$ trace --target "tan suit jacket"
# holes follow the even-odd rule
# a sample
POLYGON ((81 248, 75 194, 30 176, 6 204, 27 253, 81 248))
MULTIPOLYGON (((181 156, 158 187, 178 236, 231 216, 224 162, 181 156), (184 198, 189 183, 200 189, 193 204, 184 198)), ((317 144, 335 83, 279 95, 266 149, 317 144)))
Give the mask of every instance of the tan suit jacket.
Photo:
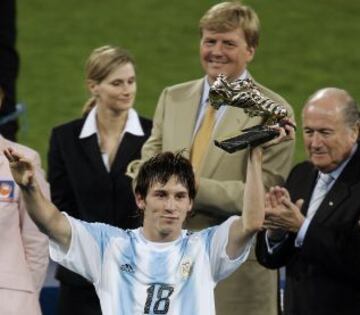
POLYGON ((42 233, 38 229, 30 218, 26 211, 19 187, 15 184, 10 171, 8 162, 3 153, 4 149, 10 147, 23 154, 32 161, 35 166, 37 172, 37 176, 41 189, 46 196, 49 197, 49 188, 40 167, 40 159, 38 154, 34 151, 24 146, 9 141, 0 136, 0 254, 0 314, 15 315, 22 314, 33 315, 37 315, 41 314, 39 302, 39 293, 46 275, 48 263, 48 238, 42 233))
MULTIPOLYGON (((204 165, 197 173, 200 178, 199 190, 194 203, 195 216, 189 220, 188 229, 199 229, 220 223, 231 214, 239 214, 242 208, 243 200, 244 183, 246 179, 246 165, 248 150, 244 150, 230 154, 218 148, 214 145, 210 145, 206 154, 206 159, 204 165)), ((142 160, 129 163, 128 174, 134 177, 142 162, 156 154, 165 151, 187 150, 185 155, 189 156, 200 101, 204 83, 204 78, 170 87, 164 89, 160 97, 154 116, 152 134, 142 148, 142 160)), ((252 252, 250 259, 234 274, 219 285, 216 291, 217 314, 224 315, 238 314, 255 315, 271 315, 277 313, 277 277, 276 272, 264 269, 256 261, 255 256, 252 252)), ((263 172, 265 187, 283 183, 292 165, 293 150, 294 144, 289 142, 266 149, 264 153, 263 172)), ((261 118, 249 118, 240 108, 227 107, 216 126, 212 139, 219 139, 226 138, 230 135, 239 134, 242 129, 261 123, 261 118)), ((286 106, 293 116, 292 108, 280 96, 262 86, 257 84, 264 95, 286 106)))

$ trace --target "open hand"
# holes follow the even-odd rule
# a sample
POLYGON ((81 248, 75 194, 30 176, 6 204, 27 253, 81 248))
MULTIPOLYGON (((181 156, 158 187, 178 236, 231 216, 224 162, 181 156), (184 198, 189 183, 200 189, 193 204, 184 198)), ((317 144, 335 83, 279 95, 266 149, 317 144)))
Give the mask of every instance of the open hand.
POLYGON ((300 199, 294 203, 291 200, 288 191, 284 188, 277 186, 270 189, 266 196, 266 205, 264 227, 267 229, 274 231, 281 229, 282 230, 296 233, 301 227, 305 219, 303 215, 300 210, 303 203, 303 199, 300 199))
POLYGON ((25 158, 20 154, 16 152, 11 148, 8 148, 3 151, 5 155, 9 162, 11 172, 14 179, 17 184, 22 187, 27 188, 31 188, 34 183, 34 170, 32 165, 30 161, 25 158))

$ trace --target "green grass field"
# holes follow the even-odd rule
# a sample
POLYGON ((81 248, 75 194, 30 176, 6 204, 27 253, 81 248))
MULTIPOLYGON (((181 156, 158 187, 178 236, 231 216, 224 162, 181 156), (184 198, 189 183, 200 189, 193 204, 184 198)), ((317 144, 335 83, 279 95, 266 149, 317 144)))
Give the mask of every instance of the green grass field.
MULTIPOLYGON (((45 166, 49 134, 52 127, 78 117, 81 109, 88 96, 84 84, 83 69, 84 61, 93 48, 106 44, 121 45, 130 50, 137 59, 138 95, 135 107, 145 116, 152 117, 161 90, 166 86, 202 76, 198 53, 199 32, 198 21, 206 9, 217 2, 209 0, 185 0, 181 1, 149 0, 122 1, 118 0, 73 0, 51 1, 34 0, 30 1, 18 1, 18 48, 21 58, 21 72, 18 82, 18 99, 27 105, 27 113, 21 120, 23 127, 19 135, 20 141, 36 149, 41 153, 45 166)), ((316 89, 326 86, 338 86, 348 90, 360 101, 359 76, 360 63, 359 42, 360 24, 357 19, 360 12, 360 3, 356 0, 249 0, 245 2, 257 10, 262 23, 261 41, 255 59, 249 68, 256 80, 284 96, 294 107, 299 125, 301 108, 306 98, 316 89)), ((295 160, 299 161, 305 158, 299 129, 295 160)))

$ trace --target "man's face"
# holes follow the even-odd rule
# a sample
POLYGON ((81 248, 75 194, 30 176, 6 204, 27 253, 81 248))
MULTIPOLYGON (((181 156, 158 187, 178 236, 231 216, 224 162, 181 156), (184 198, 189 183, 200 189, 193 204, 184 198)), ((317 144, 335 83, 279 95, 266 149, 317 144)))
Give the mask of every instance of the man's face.
POLYGON ((178 181, 177 177, 172 176, 166 184, 164 185, 156 181, 149 189, 147 195, 144 200, 140 195, 136 195, 137 206, 144 211, 144 222, 143 227, 145 236, 151 241, 164 242, 176 240, 180 235, 183 223, 185 221, 187 214, 191 211, 192 205, 192 201, 189 196, 187 188, 183 184, 178 181))
POLYGON ((303 130, 304 144, 310 159, 316 168, 325 173, 331 172, 342 163, 341 162, 348 158, 351 152, 353 146, 357 140, 358 132, 356 127, 350 128, 343 119, 342 107, 337 100, 330 97, 322 97, 310 102, 303 110, 303 130))
POLYGON ((255 49, 248 46, 246 42, 243 30, 239 28, 237 28, 231 31, 221 33, 212 31, 205 29, 202 30, 202 36, 200 42, 200 57, 202 66, 209 79, 210 83, 214 82, 217 76, 221 73, 225 74, 230 81, 238 78, 246 68, 247 63, 251 61, 255 53, 255 49))

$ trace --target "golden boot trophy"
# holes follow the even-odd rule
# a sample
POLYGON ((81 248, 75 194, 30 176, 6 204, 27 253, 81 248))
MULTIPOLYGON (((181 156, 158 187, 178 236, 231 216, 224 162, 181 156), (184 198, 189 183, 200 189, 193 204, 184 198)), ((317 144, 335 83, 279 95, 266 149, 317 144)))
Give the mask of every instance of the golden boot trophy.
POLYGON ((287 110, 282 105, 278 104, 261 94, 251 79, 237 80, 229 83, 223 74, 220 74, 210 88, 209 97, 210 104, 218 110, 221 106, 230 106, 242 108, 249 117, 259 116, 263 117, 263 123, 249 128, 243 129, 241 134, 224 140, 215 140, 215 145, 228 152, 232 153, 249 147, 253 147, 266 142, 278 136, 278 131, 268 127, 277 124, 283 124, 290 123, 285 119, 288 115, 287 110))

